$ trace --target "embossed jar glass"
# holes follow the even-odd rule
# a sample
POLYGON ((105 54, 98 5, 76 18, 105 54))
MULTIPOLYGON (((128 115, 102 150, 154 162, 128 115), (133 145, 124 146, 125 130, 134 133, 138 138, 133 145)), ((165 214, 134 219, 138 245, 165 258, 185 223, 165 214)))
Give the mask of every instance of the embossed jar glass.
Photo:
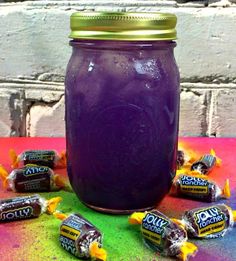
POLYGON ((69 179, 75 192, 83 203, 90 207, 99 211, 114 213, 126 213, 153 208, 168 192, 175 174, 179 107, 179 72, 175 60, 173 50, 175 46, 176 33, 175 29, 176 21, 176 16, 171 14, 153 13, 83 13, 74 13, 71 17, 71 39, 70 44, 73 50, 66 72, 66 135, 69 179))

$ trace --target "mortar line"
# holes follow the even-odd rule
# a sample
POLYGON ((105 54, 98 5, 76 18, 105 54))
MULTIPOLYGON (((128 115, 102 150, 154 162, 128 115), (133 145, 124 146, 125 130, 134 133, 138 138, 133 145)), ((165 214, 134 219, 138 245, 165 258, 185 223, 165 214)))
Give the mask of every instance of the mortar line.
POLYGON ((211 90, 210 95, 210 102, 208 108, 209 108, 208 111, 208 127, 207 132, 208 136, 212 136, 212 127, 213 123, 212 123, 214 111, 214 107, 215 97, 214 93, 211 90))

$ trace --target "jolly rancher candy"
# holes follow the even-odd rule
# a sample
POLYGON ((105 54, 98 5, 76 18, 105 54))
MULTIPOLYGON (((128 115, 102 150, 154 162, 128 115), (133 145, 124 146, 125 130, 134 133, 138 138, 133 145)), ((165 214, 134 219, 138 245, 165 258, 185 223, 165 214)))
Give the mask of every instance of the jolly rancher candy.
POLYGON ((49 200, 47 200, 43 198, 36 194, 37 195, 18 197, 7 199, 0 200, 0 222, 5 222, 18 220, 38 217, 43 213, 53 214, 58 204, 62 199, 61 197, 56 197, 49 200))
POLYGON ((35 192, 50 191, 66 187, 65 181, 57 174, 54 174, 53 170, 48 167, 29 164, 23 167, 24 168, 14 169, 9 175, 3 166, 0 165, 0 177, 3 181, 3 185, 5 188, 9 186, 9 188, 15 192, 35 192))
POLYGON ((183 167, 187 167, 193 163, 196 159, 196 156, 193 151, 186 151, 181 149, 177 151, 177 160, 176 158, 177 165, 177 169, 181 169, 183 167))
POLYGON ((12 167, 14 168, 18 168, 20 163, 22 163, 22 165, 33 164, 44 166, 47 166, 53 169, 53 168, 58 167, 65 167, 66 165, 66 156, 65 151, 62 151, 60 155, 55 151, 53 150, 28 150, 23 152, 19 155, 17 155, 15 151, 12 148, 9 152, 10 157, 12 161, 12 167))
POLYGON ((97 260, 106 260, 107 255, 105 249, 101 248, 102 244, 102 235, 100 231, 92 224, 86 219, 79 214, 72 214, 68 216, 61 213, 55 212, 54 216, 63 221, 60 227, 60 243, 63 248, 78 258, 89 259, 89 258, 97 260))
POLYGON ((217 158, 215 152, 212 148, 210 154, 206 154, 204 155, 198 160, 193 163, 191 167, 191 170, 199 174, 208 175, 211 170, 216 166, 220 166, 221 164, 221 159, 217 158))
POLYGON ((176 158, 177 164, 177 168, 179 169, 184 165, 185 161, 185 154, 183 150, 178 150, 177 153, 177 160, 176 158))
POLYGON ((188 197, 191 198, 206 202, 214 202, 222 198, 229 198, 231 194, 230 191, 229 180, 227 179, 226 181, 223 189, 220 189, 218 185, 215 183, 206 179, 203 175, 194 175, 181 174, 177 175, 173 182, 171 190, 171 194, 178 196, 188 197))
POLYGON ((196 153, 192 150, 191 149, 187 149, 180 143, 178 144, 179 148, 177 151, 176 160, 177 165, 177 169, 187 168, 190 167, 192 163, 196 161, 197 157, 196 153))
POLYGON ((212 206, 192 209, 185 212, 181 220, 173 219, 173 221, 183 226, 187 231, 189 236, 195 238, 212 238, 223 237, 226 233, 228 231, 234 226, 234 222, 236 222, 236 211, 232 210, 231 208, 224 204, 218 204, 212 206))
POLYGON ((187 233, 183 226, 179 225, 173 221, 163 214, 156 210, 151 210, 153 211, 143 213, 141 212, 135 212, 130 216, 129 221, 130 224, 141 224, 141 231, 145 244, 155 251, 156 251, 166 256, 175 256, 181 260, 188 260, 189 257, 195 255, 197 248, 193 243, 187 242, 187 233))

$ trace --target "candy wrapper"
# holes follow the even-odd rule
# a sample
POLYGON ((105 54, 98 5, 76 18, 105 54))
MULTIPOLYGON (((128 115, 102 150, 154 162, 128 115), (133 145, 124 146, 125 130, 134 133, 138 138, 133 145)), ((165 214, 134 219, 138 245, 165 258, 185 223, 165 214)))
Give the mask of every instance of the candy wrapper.
POLYGON ((190 167, 193 162, 196 161, 197 157, 195 153, 191 150, 187 150, 181 149, 177 151, 177 157, 176 161, 177 165, 177 169, 180 169, 190 167))
POLYGON ((30 196, 26 196, 0 200, 0 222, 6 222, 25 219, 34 218, 38 217, 42 214, 44 213, 53 214, 55 211, 57 206, 62 199, 61 197, 56 197, 49 200, 47 200, 43 198, 38 195, 34 195, 30 196))
POLYGON ((218 204, 212 206, 192 209, 185 212, 181 220, 173 219, 173 222, 183 226, 187 231, 189 236, 195 238, 214 238, 223 237, 233 226, 236 221, 236 211, 233 211, 231 208, 224 204, 218 204))
POLYGON ((216 157, 215 151, 212 149, 210 153, 211 154, 206 154, 202 156, 199 160, 195 161, 191 166, 191 170, 195 172, 196 173, 204 175, 208 175, 212 169, 216 166, 220 166, 222 162, 220 158, 216 157))
POLYGON ((179 169, 184 165, 185 161, 185 154, 183 150, 178 150, 177 153, 177 161, 176 159, 177 163, 177 169, 179 169))
POLYGON ((68 216, 60 213, 54 212, 54 216, 62 220, 63 220, 60 229, 60 236, 59 240, 63 248, 75 256, 79 258, 87 259, 89 258, 99 260, 106 260, 107 255, 105 249, 101 248, 102 244, 102 235, 100 231, 91 223, 86 219, 79 214, 72 214, 68 216))
POLYGON ((12 148, 9 152, 10 157, 12 161, 12 166, 13 168, 17 168, 21 165, 33 164, 50 167, 51 168, 61 167, 62 168, 66 166, 66 156, 65 151, 62 151, 60 155, 55 151, 53 150, 28 150, 23 152, 19 155, 17 155, 15 151, 12 148))
POLYGON ((227 179, 226 181, 223 189, 220 189, 220 188, 216 183, 211 181, 207 179, 202 175, 195 175, 179 174, 181 175, 177 175, 173 182, 171 190, 171 194, 177 196, 190 198, 195 199, 206 202, 214 202, 219 200, 220 199, 225 198, 229 198, 231 194, 230 191, 229 180, 227 179))
POLYGON ((129 219, 129 224, 141 224, 141 231, 145 244, 152 249, 160 253, 165 256, 169 256, 176 257, 180 260, 188 260, 189 256, 193 256, 196 254, 197 248, 193 243, 187 242, 187 233, 183 227, 169 219, 168 217, 156 210, 151 210, 153 211, 143 213, 141 212, 136 212, 131 215, 129 219))
POLYGON ((0 178, 2 179, 4 188, 9 187, 12 191, 17 192, 35 192, 52 191, 57 190, 68 187, 64 179, 57 174, 54 174, 53 170, 48 167, 44 166, 33 165, 29 164, 22 168, 14 169, 9 175, 4 167, 0 165, 0 178))

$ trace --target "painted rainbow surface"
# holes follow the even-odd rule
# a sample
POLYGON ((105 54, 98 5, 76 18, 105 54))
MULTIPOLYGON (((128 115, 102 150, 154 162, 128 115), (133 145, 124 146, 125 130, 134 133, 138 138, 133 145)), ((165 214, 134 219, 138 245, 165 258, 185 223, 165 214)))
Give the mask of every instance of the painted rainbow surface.
MULTIPOLYGON (((49 215, 43 214, 39 218, 21 221, 5 223, 0 223, 0 261, 44 261, 54 260, 58 261, 71 260, 78 260, 61 248, 58 239, 60 221, 49 215)), ((72 192, 61 191, 52 193, 40 193, 41 196, 48 199, 59 195, 63 197, 63 201, 59 207, 59 210, 65 213, 79 212, 99 228, 104 233, 104 247, 108 253, 108 261, 135 261, 174 260, 169 258, 161 257, 150 250, 143 244, 139 226, 132 226, 128 225, 127 216, 119 216, 107 215, 95 212, 84 206, 72 192)), ((192 148, 197 154, 208 153, 211 148, 214 148, 223 161, 222 167, 215 169, 209 176, 221 186, 223 186, 225 179, 229 178, 232 191, 232 197, 228 200, 221 200, 234 209, 236 209, 236 176, 234 170, 236 147, 236 139, 191 138, 181 139, 181 145, 186 149, 192 148)), ((236 231, 234 227, 224 238, 209 240, 192 240, 199 248, 197 255, 190 260, 219 261, 226 261, 235 260, 236 254, 236 249, 234 245, 236 241, 236 231)), ((64 139, 56 138, 15 138, 3 139, 0 139, 0 162, 10 170, 10 162, 8 156, 9 148, 16 148, 18 153, 26 149, 54 149, 59 151, 65 148, 65 143, 64 139)), ((156 207, 161 211, 170 217, 180 218, 184 211, 195 207, 209 205, 209 203, 202 203, 195 201, 168 196, 156 207)), ((7 198, 14 197, 18 194, 0 189, 0 198, 7 198)), ((61 169, 56 171, 62 175, 66 175, 66 171, 61 169)))

